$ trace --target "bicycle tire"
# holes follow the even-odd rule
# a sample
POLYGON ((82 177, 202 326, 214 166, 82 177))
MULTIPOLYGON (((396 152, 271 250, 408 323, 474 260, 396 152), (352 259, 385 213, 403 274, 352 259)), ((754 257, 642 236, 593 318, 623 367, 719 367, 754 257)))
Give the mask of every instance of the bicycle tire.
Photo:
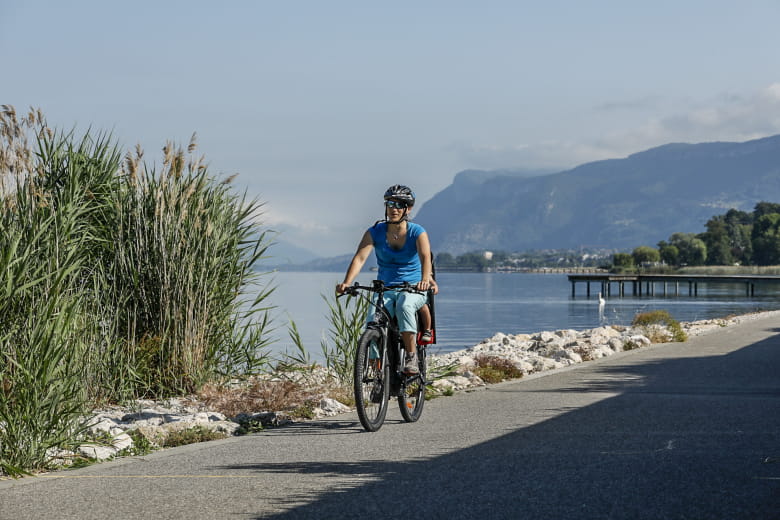
POLYGON ((403 418, 406 422, 416 422, 422 414, 425 401, 425 384, 427 372, 426 349, 424 346, 418 346, 418 365, 420 374, 411 379, 405 386, 398 398, 398 402, 401 414, 403 418))
POLYGON ((387 412, 389 399, 389 369, 386 356, 379 348, 382 342, 382 333, 375 329, 368 329, 360 337, 356 353, 354 372, 354 385, 355 401, 359 419, 365 430, 372 432, 379 430, 383 423, 387 412), (371 360, 370 351, 373 344, 380 352, 379 360, 371 360))

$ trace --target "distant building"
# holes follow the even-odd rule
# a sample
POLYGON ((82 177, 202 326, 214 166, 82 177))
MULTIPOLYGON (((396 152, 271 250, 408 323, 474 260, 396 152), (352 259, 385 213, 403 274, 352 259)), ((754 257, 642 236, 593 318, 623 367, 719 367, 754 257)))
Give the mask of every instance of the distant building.
POLYGON ((493 252, 491 251, 484 251, 483 253, 483 257, 484 259, 489 261, 490 260, 493 258, 493 252))

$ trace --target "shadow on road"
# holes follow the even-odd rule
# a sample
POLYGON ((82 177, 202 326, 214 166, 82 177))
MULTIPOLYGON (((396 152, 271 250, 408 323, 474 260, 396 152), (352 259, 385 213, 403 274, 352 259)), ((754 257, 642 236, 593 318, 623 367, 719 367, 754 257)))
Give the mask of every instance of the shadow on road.
MULTIPOLYGON (((339 485, 319 496, 290 496, 290 503, 307 502, 273 518, 372 518, 410 517, 443 518, 679 519, 780 519, 780 342, 777 336, 726 355, 672 359, 638 365, 604 366, 568 388, 551 390, 530 383, 496 387, 495 392, 515 392, 518 399, 534 399, 534 395, 576 392, 609 392, 619 394, 458 452, 411 462, 371 461, 352 463, 250 463, 231 467, 272 473, 319 474, 355 478, 355 485, 339 485)), ((355 425, 336 423, 326 430, 316 425, 289 431, 293 434, 338 434, 355 432, 355 425)), ((453 418, 452 428, 458 428, 458 418, 453 418)))

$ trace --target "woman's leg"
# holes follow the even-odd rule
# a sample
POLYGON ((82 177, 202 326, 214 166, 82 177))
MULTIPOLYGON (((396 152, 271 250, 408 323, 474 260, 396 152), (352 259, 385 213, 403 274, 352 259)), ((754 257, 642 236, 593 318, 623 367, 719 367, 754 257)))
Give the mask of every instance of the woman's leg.
MULTIPOLYGON (((385 308, 386 308, 391 316, 394 316, 395 303, 395 299, 392 292, 386 292, 383 299, 385 308)), ((377 294, 373 294, 371 299, 372 303, 368 308, 365 323, 367 328, 369 323, 373 321, 375 316, 376 310, 375 304, 376 304, 378 296, 377 294)), ((379 359, 379 352, 375 346, 372 347, 369 353, 369 359, 379 359)))
POLYGON ((417 330, 416 313, 426 302, 427 296, 422 294, 402 292, 398 294, 395 304, 395 309, 400 331, 406 352, 411 353, 416 352, 416 340, 417 330))

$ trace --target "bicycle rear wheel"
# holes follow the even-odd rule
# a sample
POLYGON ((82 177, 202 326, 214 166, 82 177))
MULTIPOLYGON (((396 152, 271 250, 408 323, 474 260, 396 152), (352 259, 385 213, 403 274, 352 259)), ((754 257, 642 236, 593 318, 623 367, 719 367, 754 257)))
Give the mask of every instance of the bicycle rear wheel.
POLYGON ((373 432, 381 428, 387 412, 389 397, 389 369, 382 347, 382 333, 375 329, 368 329, 361 336, 357 347, 354 371, 354 386, 356 407, 361 424, 368 431, 373 432))
POLYGON ((418 420, 422 413, 425 400, 425 384, 427 371, 426 350, 424 346, 417 346, 418 358, 419 375, 409 378, 406 384, 398 398, 398 402, 401 414, 406 422, 414 422, 418 420))

